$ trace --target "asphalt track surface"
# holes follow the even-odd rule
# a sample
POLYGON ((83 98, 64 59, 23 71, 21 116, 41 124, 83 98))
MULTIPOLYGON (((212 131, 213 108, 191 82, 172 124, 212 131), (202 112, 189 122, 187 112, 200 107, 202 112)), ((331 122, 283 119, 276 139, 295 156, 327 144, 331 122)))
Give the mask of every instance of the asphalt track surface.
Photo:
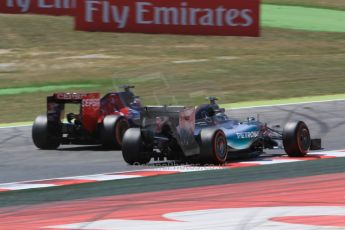
MULTIPOLYGON (((140 169, 139 167, 129 166, 124 162, 120 151, 104 151, 97 147, 93 146, 61 146, 58 150, 48 151, 39 150, 32 144, 31 135, 31 127, 16 127, 12 128, 4 128, 0 129, 0 183, 19 181, 32 180, 92 174, 110 172, 114 172, 140 169)), ((270 125, 283 124, 290 120, 302 120, 306 122, 310 128, 312 137, 322 138, 324 150, 336 150, 345 148, 344 138, 345 134, 345 101, 335 101, 333 102, 310 103, 295 105, 277 106, 273 106, 257 108, 232 110, 228 111, 229 115, 234 118, 245 119, 250 116, 257 117, 262 121, 266 122, 270 125)), ((283 153, 283 151, 279 151, 276 153, 283 153)))

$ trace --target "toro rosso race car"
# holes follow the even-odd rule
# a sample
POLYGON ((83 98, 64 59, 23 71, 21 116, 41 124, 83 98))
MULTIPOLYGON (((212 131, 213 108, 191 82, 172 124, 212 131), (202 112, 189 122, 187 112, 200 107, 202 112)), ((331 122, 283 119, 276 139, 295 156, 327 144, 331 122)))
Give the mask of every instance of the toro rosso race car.
POLYGON ((125 133, 123 139, 122 151, 124 160, 129 164, 147 164, 152 158, 155 160, 171 160, 195 162, 205 164, 223 164, 230 158, 254 156, 258 156, 263 153, 265 149, 283 148, 289 157, 302 157, 306 155, 309 150, 321 149, 321 139, 311 139, 309 130, 306 124, 302 121, 287 122, 283 130, 268 127, 267 124, 260 122, 253 118, 249 118, 244 121, 235 120, 228 117, 225 113, 225 109, 220 108, 216 103, 217 98, 210 97, 210 104, 201 105, 196 108, 188 108, 181 106, 156 106, 144 107, 141 111, 141 123, 140 127, 129 128, 125 133))
POLYGON ((123 133, 130 127, 135 127, 140 121, 140 111, 141 107, 139 99, 129 90, 135 86, 122 86, 123 92, 110 92, 101 98, 99 93, 55 93, 51 96, 47 96, 47 113, 39 116, 35 119, 32 129, 32 138, 35 145, 41 149, 56 149, 61 144, 101 144, 108 148, 121 148, 123 133), (79 113, 65 113, 65 104, 79 104, 79 113))

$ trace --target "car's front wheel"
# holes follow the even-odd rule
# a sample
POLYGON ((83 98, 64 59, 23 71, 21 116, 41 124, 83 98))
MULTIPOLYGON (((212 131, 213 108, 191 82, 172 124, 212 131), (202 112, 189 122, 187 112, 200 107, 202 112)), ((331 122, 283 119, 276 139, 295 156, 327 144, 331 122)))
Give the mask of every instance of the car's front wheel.
POLYGON ((302 121, 295 121, 293 122, 288 122, 285 126, 283 132, 283 145, 286 153, 291 157, 302 157, 306 155, 310 149, 311 143, 310 133, 308 128, 306 124, 302 121))

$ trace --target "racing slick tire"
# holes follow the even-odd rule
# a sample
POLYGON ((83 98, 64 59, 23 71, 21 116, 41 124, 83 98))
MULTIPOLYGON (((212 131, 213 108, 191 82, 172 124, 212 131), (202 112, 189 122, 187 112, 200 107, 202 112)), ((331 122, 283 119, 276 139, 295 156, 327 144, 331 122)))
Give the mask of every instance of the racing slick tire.
POLYGON ((105 117, 101 126, 100 133, 100 139, 103 146, 103 147, 113 149, 121 149, 123 136, 126 131, 129 127, 128 121, 125 117, 116 115, 109 115, 105 117))
POLYGON ((285 152, 287 153, 289 157, 302 157, 306 155, 310 149, 311 143, 310 133, 308 128, 306 124, 302 121, 296 121, 292 122, 288 122, 285 126, 283 132, 283 144, 285 152))
POLYGON ((127 163, 131 165, 138 164, 147 164, 151 159, 150 153, 147 148, 146 150, 145 148, 142 137, 140 128, 129 128, 125 133, 123 138, 122 151, 123 158, 127 163))
POLYGON ((201 131, 200 138, 200 151, 201 163, 206 164, 223 164, 226 162, 228 153, 227 148, 227 140, 225 135, 223 131, 219 129, 210 128, 206 128, 201 131))
POLYGON ((44 150, 51 150, 56 149, 59 147, 60 143, 59 137, 58 128, 50 129, 48 127, 48 120, 46 115, 41 115, 37 116, 33 124, 32 131, 32 138, 33 142, 37 148, 44 150), (51 132, 53 129, 56 133, 51 132))

